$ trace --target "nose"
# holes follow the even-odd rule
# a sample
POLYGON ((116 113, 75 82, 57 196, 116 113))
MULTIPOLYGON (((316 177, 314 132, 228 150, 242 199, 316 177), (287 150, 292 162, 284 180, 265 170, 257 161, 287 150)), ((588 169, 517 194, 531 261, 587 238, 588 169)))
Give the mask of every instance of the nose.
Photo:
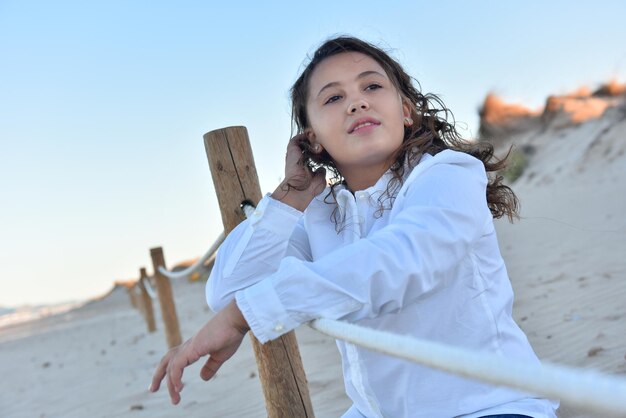
POLYGON ((365 110, 369 109, 369 103, 362 99, 357 100, 349 104, 348 111, 349 114, 353 114, 357 112, 359 110, 365 110))

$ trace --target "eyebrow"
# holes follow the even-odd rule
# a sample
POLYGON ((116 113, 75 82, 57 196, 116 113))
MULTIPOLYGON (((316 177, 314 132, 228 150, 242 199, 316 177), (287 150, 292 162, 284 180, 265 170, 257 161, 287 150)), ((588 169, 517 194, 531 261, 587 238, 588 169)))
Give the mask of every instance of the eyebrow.
MULTIPOLYGON (((380 72, 372 70, 368 70, 361 73, 356 77, 357 80, 366 77, 370 75, 377 75, 383 77, 385 77, 380 72)), ((322 87, 318 93, 317 97, 319 97, 324 90, 328 88, 333 87, 340 85, 340 82, 336 81, 334 81, 327 84, 323 87, 322 87)))

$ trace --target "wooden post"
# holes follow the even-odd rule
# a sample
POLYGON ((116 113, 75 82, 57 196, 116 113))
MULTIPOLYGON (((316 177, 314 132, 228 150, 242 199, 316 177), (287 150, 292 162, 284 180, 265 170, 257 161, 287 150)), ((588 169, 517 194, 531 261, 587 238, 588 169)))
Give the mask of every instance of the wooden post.
POLYGON ((140 310, 140 306, 138 302, 137 294, 135 288, 135 284, 131 285, 133 286, 127 286, 127 291, 129 295, 130 301, 133 308, 140 310))
MULTIPOLYGON (((247 201, 257 205, 262 196, 246 127, 230 127, 209 132, 203 136, 212 176, 220 207, 225 235, 229 232, 246 217, 240 207, 242 202, 247 201)), ((306 379, 294 331, 292 331, 275 340, 262 344, 250 333, 255 353, 269 418, 293 417, 291 418, 314 417, 306 379)))
POLYGON ((153 307, 151 298, 145 286, 145 280, 149 280, 147 274, 146 270, 143 266, 140 270, 140 278, 138 284, 140 290, 142 302, 143 311, 145 319, 147 324, 148 332, 156 332, 156 324, 155 320, 153 307))
POLYGON ((167 343, 169 348, 177 346, 181 344, 182 340, 172 292, 171 284, 168 278, 159 272, 159 267, 165 267, 165 262, 162 247, 158 247, 150 249, 153 266, 156 288, 158 294, 165 330, 167 343))

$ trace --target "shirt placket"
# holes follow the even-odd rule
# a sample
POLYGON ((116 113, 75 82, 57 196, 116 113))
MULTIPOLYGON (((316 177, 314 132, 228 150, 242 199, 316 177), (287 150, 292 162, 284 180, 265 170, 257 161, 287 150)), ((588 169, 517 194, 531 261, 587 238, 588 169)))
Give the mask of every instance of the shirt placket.
POLYGON ((360 191, 355 194, 355 200, 357 216, 357 220, 359 227, 360 237, 366 236, 368 231, 368 223, 370 223, 369 215, 370 209, 370 201, 371 197, 369 193, 364 191, 360 191))
MULTIPOLYGON (((351 372, 351 379, 355 388, 359 394, 366 402, 370 410, 370 416, 378 418, 383 418, 377 402, 374 397, 364 372, 358 349, 355 345, 349 343, 345 343, 346 352, 351 372)), ((368 228, 368 214, 370 210, 370 194, 365 191, 357 191, 353 197, 346 201, 345 210, 351 215, 353 228, 353 233, 351 235, 356 240, 366 236, 368 228)))

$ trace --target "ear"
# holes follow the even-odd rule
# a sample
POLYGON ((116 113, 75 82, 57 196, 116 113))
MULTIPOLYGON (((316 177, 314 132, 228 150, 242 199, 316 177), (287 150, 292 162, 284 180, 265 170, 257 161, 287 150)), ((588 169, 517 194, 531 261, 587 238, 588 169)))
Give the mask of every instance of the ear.
POLYGON ((323 150, 323 146, 320 144, 316 142, 316 136, 314 132, 309 128, 305 132, 307 139, 311 145, 310 149, 312 153, 316 154, 320 154, 323 150))
POLYGON ((315 154, 321 154, 324 149, 322 145, 316 142, 312 141, 311 144, 311 152, 315 154))
POLYGON ((406 98, 402 100, 403 104, 402 103, 403 117, 405 118, 410 118, 411 116, 411 107, 408 102, 406 98))

